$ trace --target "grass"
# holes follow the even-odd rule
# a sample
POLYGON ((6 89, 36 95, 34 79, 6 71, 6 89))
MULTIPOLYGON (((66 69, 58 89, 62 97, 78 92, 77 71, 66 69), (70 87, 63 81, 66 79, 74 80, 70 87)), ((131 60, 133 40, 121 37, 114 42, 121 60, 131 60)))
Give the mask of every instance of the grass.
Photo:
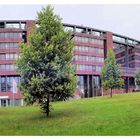
POLYGON ((140 93, 133 93, 131 94, 121 94, 113 95, 113 97, 111 100, 109 96, 77 100, 73 101, 59 102, 52 103, 54 110, 50 114, 49 118, 46 118, 44 114, 41 113, 38 106, 18 107, 14 107, 0 108, 0 135, 21 135, 19 136, 27 135, 37 136, 36 135, 42 136, 42 135, 46 136, 50 135, 59 136, 75 136, 80 135, 89 136, 105 135, 103 136, 110 135, 119 135, 123 136, 132 135, 140 135, 140 93))

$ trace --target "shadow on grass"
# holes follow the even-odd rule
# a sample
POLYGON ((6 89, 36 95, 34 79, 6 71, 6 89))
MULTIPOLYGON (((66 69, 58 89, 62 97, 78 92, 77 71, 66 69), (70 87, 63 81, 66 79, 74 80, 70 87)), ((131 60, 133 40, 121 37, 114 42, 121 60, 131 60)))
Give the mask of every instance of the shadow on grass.
POLYGON ((53 109, 50 113, 48 117, 47 118, 46 114, 41 112, 41 109, 36 115, 29 118, 30 120, 34 121, 38 121, 43 120, 41 121, 45 120, 43 121, 52 120, 56 120, 60 119, 65 118, 65 119, 70 118, 74 116, 75 117, 80 115, 81 113, 81 116, 85 114, 86 110, 76 109, 75 110, 72 108, 66 108, 64 109, 59 109, 61 110, 55 109, 57 110, 53 109))

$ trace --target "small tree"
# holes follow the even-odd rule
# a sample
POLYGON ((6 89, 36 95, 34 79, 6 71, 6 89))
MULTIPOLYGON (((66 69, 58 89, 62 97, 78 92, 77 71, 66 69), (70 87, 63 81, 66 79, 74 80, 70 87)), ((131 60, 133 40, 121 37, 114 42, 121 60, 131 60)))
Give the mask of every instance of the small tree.
POLYGON ((116 64, 115 55, 113 51, 114 50, 109 50, 107 56, 106 61, 105 59, 105 63, 102 69, 101 75, 102 79, 102 84, 103 88, 107 90, 110 89, 110 96, 112 99, 112 89, 119 88, 121 88, 123 86, 124 82, 124 81, 121 77, 121 72, 120 68, 118 64, 116 64))
POLYGON ((21 50, 20 55, 18 61, 17 59, 18 70, 21 76, 21 90, 27 102, 32 104, 35 102, 39 103, 44 113, 48 116, 51 109, 50 106, 50 100, 65 100, 73 96, 76 86, 76 82, 75 69, 71 62, 73 56, 73 52, 74 44, 70 32, 65 32, 60 17, 53 13, 53 9, 50 5, 41 10, 38 14, 37 21, 38 27, 34 27, 30 37, 30 41, 29 44, 20 44, 21 50))
POLYGON ((138 70, 137 72, 136 70, 135 78, 136 90, 136 91, 140 91, 140 70, 138 70))

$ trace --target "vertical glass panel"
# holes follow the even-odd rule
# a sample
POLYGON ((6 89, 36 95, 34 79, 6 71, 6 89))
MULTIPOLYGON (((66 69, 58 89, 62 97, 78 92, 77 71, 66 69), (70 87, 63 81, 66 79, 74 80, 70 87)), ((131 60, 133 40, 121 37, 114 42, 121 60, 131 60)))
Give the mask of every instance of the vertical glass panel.
POLYGON ((6 92, 6 77, 1 77, 1 90, 2 92, 6 92))
POLYGON ((10 77, 7 77, 7 91, 11 91, 11 85, 12 83, 10 81, 10 77))

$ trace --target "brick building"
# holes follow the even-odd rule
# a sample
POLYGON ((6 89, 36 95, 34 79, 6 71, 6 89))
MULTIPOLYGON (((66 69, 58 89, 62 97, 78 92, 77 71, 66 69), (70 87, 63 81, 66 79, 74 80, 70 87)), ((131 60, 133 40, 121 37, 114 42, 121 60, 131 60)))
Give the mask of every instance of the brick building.
MULTIPOLYGON (((106 58, 108 48, 113 48, 116 55, 117 63, 121 65, 123 73, 122 77, 124 78, 125 84, 125 89, 122 89, 122 92, 126 92, 131 91, 135 88, 134 76, 134 72, 140 67, 140 41, 124 36, 120 35, 110 32, 82 26, 67 24, 63 24, 64 28, 69 30, 74 33, 74 38, 75 44, 73 62, 76 66, 76 71, 78 78, 78 82, 77 87, 81 97, 91 97, 101 95, 101 80, 100 75, 101 69, 104 63, 104 59, 106 58)), ((19 90, 13 95, 13 81, 17 81, 16 82, 18 86, 20 83, 20 77, 16 71, 16 67, 15 63, 19 53, 19 48, 18 44, 22 42, 28 42, 28 38, 32 29, 36 22, 32 20, 20 21, 16 21, 10 20, 8 21, 0 21, 0 106, 4 106, 21 105, 23 104, 23 98, 19 90)), ((116 90, 115 92, 121 92, 116 90)))

